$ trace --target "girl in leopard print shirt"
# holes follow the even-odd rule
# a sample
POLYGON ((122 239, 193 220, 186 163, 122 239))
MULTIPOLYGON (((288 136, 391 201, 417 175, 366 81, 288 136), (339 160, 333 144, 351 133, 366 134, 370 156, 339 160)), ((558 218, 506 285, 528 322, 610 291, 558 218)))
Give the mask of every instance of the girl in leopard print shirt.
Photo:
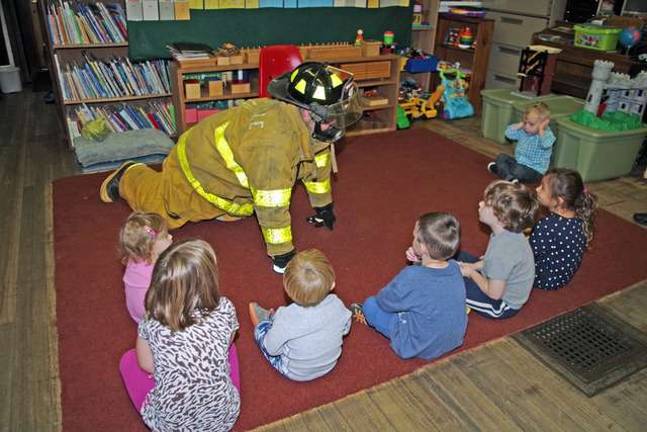
POLYGON ((217 262, 214 251, 209 244, 201 240, 187 240, 173 245, 160 256, 154 268, 152 282, 146 297, 146 314, 139 327, 136 349, 128 352, 122 359, 120 368, 124 382, 134 404, 140 411, 146 425, 155 431, 193 430, 198 431, 229 431, 239 416, 240 402, 238 379, 238 362, 232 341, 239 326, 233 302, 219 294, 217 262))

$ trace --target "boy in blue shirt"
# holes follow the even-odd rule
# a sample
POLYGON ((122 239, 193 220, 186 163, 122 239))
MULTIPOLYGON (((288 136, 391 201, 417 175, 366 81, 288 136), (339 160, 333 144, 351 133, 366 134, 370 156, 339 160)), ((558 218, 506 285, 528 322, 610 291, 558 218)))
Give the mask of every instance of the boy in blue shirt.
POLYGON ((406 252, 407 259, 417 264, 406 267, 375 296, 368 297, 363 304, 352 304, 351 309, 356 321, 371 326, 390 340, 392 348, 398 356, 405 359, 417 357, 429 360, 436 358, 462 345, 467 323, 465 303, 465 287, 460 268, 456 261, 448 259, 456 253, 460 239, 460 224, 453 215, 445 213, 429 213, 420 217, 416 223, 413 233, 413 244, 406 252))
POLYGON ((550 121, 550 112, 546 104, 539 102, 527 108, 522 122, 509 125, 505 132, 506 138, 517 141, 514 157, 507 154, 499 154, 494 162, 488 163, 488 170, 502 179, 509 181, 518 181, 524 183, 534 183, 539 182, 549 166, 552 153, 552 148, 555 141, 555 136, 548 125, 550 121))

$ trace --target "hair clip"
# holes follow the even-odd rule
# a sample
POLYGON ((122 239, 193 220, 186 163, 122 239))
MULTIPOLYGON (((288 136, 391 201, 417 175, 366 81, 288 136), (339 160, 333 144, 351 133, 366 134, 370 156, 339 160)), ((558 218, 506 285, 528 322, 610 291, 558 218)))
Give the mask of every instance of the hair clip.
POLYGON ((149 226, 145 226, 144 229, 151 239, 155 239, 157 237, 158 233, 159 232, 149 226))

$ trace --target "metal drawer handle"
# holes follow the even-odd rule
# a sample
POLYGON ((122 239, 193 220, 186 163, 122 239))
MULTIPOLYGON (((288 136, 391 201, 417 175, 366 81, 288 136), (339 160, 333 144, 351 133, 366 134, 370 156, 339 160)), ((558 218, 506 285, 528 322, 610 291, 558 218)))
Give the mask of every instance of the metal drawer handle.
POLYGON ((521 51, 517 49, 510 48, 502 46, 497 46, 498 50, 502 53, 507 54, 514 55, 516 56, 521 54, 521 51))
POLYGON ((512 78, 507 77, 495 74, 494 77, 494 79, 500 81, 510 84, 516 84, 516 80, 512 78))
POLYGON ((523 19, 514 18, 504 17, 500 17, 501 22, 503 23, 519 25, 523 25, 523 19))

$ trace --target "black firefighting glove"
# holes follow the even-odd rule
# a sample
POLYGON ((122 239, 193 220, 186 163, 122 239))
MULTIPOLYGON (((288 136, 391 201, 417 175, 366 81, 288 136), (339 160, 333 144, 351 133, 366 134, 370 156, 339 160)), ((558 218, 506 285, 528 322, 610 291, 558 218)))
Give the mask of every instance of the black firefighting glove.
POLYGON ((272 257, 273 266, 273 270, 278 273, 283 274, 285 271, 285 269, 291 259, 296 255, 296 251, 294 249, 291 251, 281 255, 277 255, 272 257))
POLYGON ((324 226, 333 231, 333 227, 336 220, 333 210, 333 202, 323 207, 314 207, 316 214, 307 218, 307 222, 313 225, 318 228, 324 226))

